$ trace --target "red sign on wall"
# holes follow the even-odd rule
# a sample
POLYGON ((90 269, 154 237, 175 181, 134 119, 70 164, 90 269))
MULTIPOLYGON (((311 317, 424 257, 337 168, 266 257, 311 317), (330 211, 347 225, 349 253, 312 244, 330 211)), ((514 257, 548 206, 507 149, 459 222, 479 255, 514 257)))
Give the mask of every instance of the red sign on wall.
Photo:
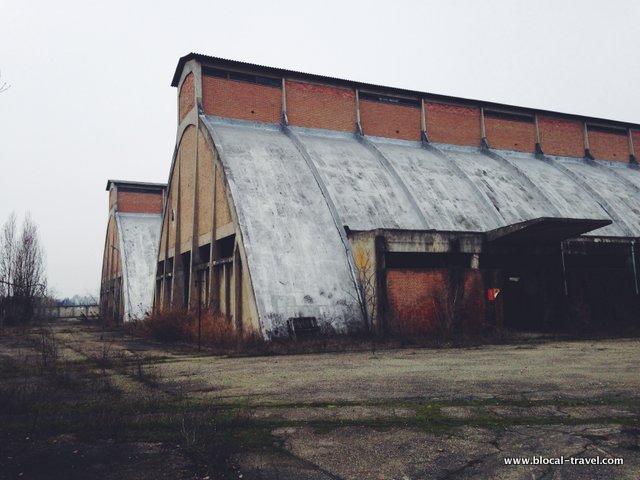
POLYGON ((496 288, 489 288, 487 291, 487 297, 489 301, 495 301, 499 294, 501 290, 502 289, 496 288))

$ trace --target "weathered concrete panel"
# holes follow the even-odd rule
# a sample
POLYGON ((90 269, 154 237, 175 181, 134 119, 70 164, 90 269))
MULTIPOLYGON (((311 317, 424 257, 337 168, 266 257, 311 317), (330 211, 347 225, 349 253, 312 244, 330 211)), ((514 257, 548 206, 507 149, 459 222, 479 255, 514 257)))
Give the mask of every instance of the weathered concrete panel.
POLYGON ((116 213, 119 236, 119 250, 122 256, 123 283, 124 299, 124 321, 139 319, 152 309, 154 282, 159 241, 162 219, 161 215, 143 214, 116 213))
POLYGON ((235 204, 263 331, 266 338, 287 335, 287 320, 292 317, 315 317, 321 329, 343 333, 365 329, 365 323, 358 300, 358 295, 347 258, 347 253, 324 197, 311 172, 292 141, 276 127, 227 121, 209 117, 202 117, 215 142, 235 204))
POLYGON ((588 183, 606 202, 614 208, 615 212, 632 231, 634 237, 640 236, 640 206, 638 200, 638 192, 636 188, 624 181, 613 172, 618 172, 630 182, 638 182, 638 172, 628 168, 609 166, 595 162, 588 163, 582 160, 572 159, 561 159, 561 164, 588 183))
MULTIPOLYGON (((542 160, 531 154, 503 151, 498 154, 510 162, 524 175, 528 177, 553 205, 558 212, 554 214, 548 213, 550 217, 558 216, 568 218, 574 218, 593 219, 597 218, 610 219, 610 217, 595 198, 555 167, 552 163, 559 160, 542 160)), ((619 225, 612 225, 593 231, 593 234, 608 236, 624 236, 624 232, 619 225)))
POLYGON ((378 228, 390 228, 417 229, 422 228, 419 218, 412 210, 401 189, 373 152, 357 140, 353 134, 342 134, 299 129, 293 129, 316 166, 335 204, 343 223, 353 230, 368 230, 378 228))
POLYGON ((372 140, 378 148, 392 163, 399 175, 418 203, 430 229, 450 231, 488 231, 500 225, 494 211, 487 211, 488 207, 467 178, 454 167, 452 159, 444 156, 439 150, 422 148, 418 142, 400 142, 377 138, 372 140))

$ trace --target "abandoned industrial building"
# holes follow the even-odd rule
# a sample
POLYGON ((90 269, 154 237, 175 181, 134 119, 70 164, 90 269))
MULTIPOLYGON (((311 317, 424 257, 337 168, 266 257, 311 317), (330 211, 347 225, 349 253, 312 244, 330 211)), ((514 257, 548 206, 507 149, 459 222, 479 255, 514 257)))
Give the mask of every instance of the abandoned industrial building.
POLYGON ((166 185, 161 184, 108 180, 106 189, 109 193, 109 217, 104 249, 100 296, 100 311, 103 318, 112 321, 126 321, 142 318, 151 311, 153 296, 153 282, 166 185))
MULTIPOLYGON (((494 328, 559 331, 632 326, 638 319, 637 239, 640 235, 640 173, 635 160, 640 151, 640 125, 390 88, 194 54, 180 58, 171 86, 177 87, 177 139, 162 216, 155 271, 154 308, 208 306, 241 331, 255 333, 267 339, 308 334, 338 334, 435 335, 473 332, 494 328)), ((103 288, 112 288, 119 251, 109 249, 126 231, 124 224, 106 240, 103 288)))

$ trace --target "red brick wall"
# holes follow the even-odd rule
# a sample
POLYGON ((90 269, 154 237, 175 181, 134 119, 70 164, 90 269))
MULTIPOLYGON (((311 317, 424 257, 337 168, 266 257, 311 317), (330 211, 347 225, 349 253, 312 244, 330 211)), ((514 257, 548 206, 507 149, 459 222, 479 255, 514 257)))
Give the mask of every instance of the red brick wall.
POLYGON ((400 335, 428 335, 437 334, 443 326, 444 309, 448 301, 447 276, 447 271, 443 269, 415 270, 405 269, 391 269, 386 272, 388 311, 388 323, 392 334, 400 335))
POLYGON ((179 121, 181 122, 190 110, 194 107, 195 101, 195 94, 194 77, 193 73, 189 73, 185 78, 181 87, 179 95, 179 121))
POLYGON ((632 138, 635 154, 636 160, 640 161, 640 130, 632 130, 632 138))
POLYGON ((425 102, 426 122, 427 133, 430 141, 460 145, 479 146, 481 141, 480 126, 480 112, 479 108, 425 102))
POLYGON ((490 148, 511 150, 527 152, 535 152, 535 123, 524 122, 495 118, 485 115, 485 125, 487 140, 490 148))
POLYGON ((539 117, 538 122, 540 133, 542 149, 546 154, 573 157, 584 157, 584 149, 583 126, 583 122, 546 117, 539 117))
POLYGON ((372 101, 360 100, 360 110, 361 124, 364 134, 368 135, 409 140, 420 140, 420 109, 408 106, 396 105, 372 101))
POLYGON ((629 158, 629 154, 628 139, 627 135, 622 135, 591 130, 589 130, 589 142, 590 150, 594 158, 613 161, 628 162, 629 158))
POLYGON ((467 269, 457 271, 446 269, 390 269, 386 271, 388 311, 387 320, 391 333, 398 335, 435 335, 452 332, 454 322, 462 332, 468 333, 479 330, 484 323, 486 303, 483 278, 480 271, 467 269), (458 299, 454 307, 450 289, 451 275, 459 275, 459 284, 458 299))
POLYGON ((286 81, 287 115, 289 124, 303 127, 355 132, 356 115, 355 94, 354 90, 344 88, 324 86, 294 81, 286 81))
POLYGON ((258 122, 277 123, 281 121, 282 100, 280 88, 259 85, 241 81, 230 80, 214 77, 203 76, 203 105, 206 114, 239 119, 249 120, 258 122))
POLYGON ((122 212, 141 213, 162 213, 162 195, 154 193, 132 192, 118 191, 118 211, 122 212))

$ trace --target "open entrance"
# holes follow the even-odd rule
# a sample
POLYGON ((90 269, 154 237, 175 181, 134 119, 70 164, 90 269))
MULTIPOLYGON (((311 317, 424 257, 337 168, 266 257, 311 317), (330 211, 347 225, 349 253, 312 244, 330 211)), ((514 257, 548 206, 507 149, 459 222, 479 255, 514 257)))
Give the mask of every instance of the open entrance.
POLYGON ((480 261, 487 285, 487 300, 489 304, 487 323, 517 331, 552 331, 561 328, 565 311, 565 304, 561 253, 558 245, 550 251, 533 253, 522 251, 506 254, 481 254, 480 261))

